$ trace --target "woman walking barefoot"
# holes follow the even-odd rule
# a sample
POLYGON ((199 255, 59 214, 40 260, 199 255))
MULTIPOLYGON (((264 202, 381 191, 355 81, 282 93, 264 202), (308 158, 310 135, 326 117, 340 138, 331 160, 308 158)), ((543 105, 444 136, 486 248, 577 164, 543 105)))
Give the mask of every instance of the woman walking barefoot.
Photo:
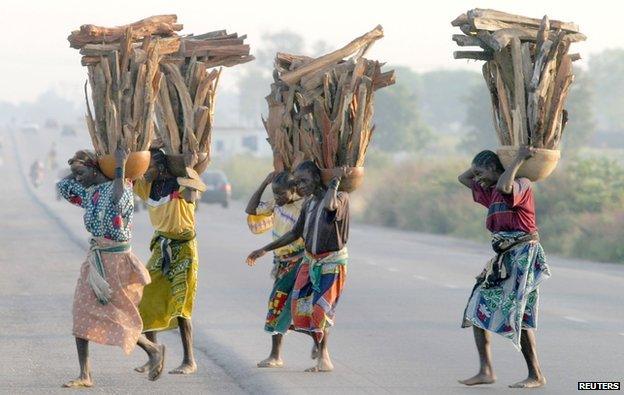
MULTIPOLYGON (((173 374, 193 374, 197 369, 194 357, 191 319, 197 283, 198 261, 197 244, 195 236, 195 215, 197 191, 181 186, 169 170, 166 155, 160 149, 152 149, 150 166, 142 179, 135 181, 134 192, 146 202, 151 224, 156 229, 150 245, 152 254, 147 264, 151 283, 146 287, 139 309, 144 325, 144 331, 148 339, 156 343, 156 332, 179 328, 184 354, 182 363, 168 373, 173 374)), ((185 159, 187 165, 193 168, 197 161, 197 155, 189 154, 185 159)), ((143 372, 149 368, 149 361, 144 365, 134 369, 139 372, 143 372)))
MULTIPOLYGON (((290 244, 275 250, 274 255, 272 275, 274 279, 273 287, 269 298, 268 309, 264 330, 272 334, 272 347, 269 357, 259 362, 257 366, 263 368, 276 368, 284 366, 280 354, 283 337, 288 330, 292 322, 290 297, 293 289, 297 272, 304 255, 304 241, 300 238, 290 244)), ((247 214, 260 217, 264 221, 269 220, 272 224, 272 232, 273 240, 277 240, 292 229, 300 215, 303 201, 295 192, 295 184, 293 176, 287 171, 277 173, 270 173, 250 199, 246 209, 247 214), (266 203, 261 201, 262 194, 269 184, 271 184, 274 199, 266 203)))
POLYGON ((459 382, 466 385, 491 384, 496 380, 491 361, 490 332, 496 333, 512 341, 515 347, 521 350, 528 367, 528 378, 510 386, 514 388, 531 388, 543 386, 547 381, 541 371, 538 359, 534 332, 537 327, 538 309, 538 285, 551 276, 538 238, 533 192, 530 180, 515 177, 521 165, 534 154, 534 149, 522 146, 512 166, 505 170, 496 154, 491 151, 482 151, 473 159, 471 168, 459 176, 459 182, 472 190, 474 201, 488 208, 486 227, 492 234, 492 246, 495 254, 478 277, 466 307, 462 327, 472 327, 480 361, 480 369, 478 375, 459 382))
POLYGON ((79 377, 64 384, 64 387, 91 387, 93 383, 88 356, 89 341, 121 347, 126 354, 130 354, 136 343, 147 352, 149 359, 149 380, 157 380, 162 372, 165 348, 154 344, 141 335, 142 323, 138 309, 144 285, 149 284, 149 275, 141 262, 131 251, 130 245, 133 204, 132 188, 125 182, 123 171, 128 153, 121 149, 116 152, 116 177, 114 181, 107 179, 98 168, 96 155, 89 151, 78 151, 69 161, 72 174, 56 184, 60 195, 70 202, 85 209, 84 222, 86 229, 91 235, 89 254, 82 266, 74 297, 73 310, 73 333, 76 340, 80 369, 79 377))
POLYGON ((333 370, 333 365, 329 355, 328 342, 329 328, 334 324, 335 310, 346 281, 348 255, 346 246, 349 230, 349 194, 338 190, 341 179, 346 175, 346 168, 337 168, 329 187, 323 185, 319 168, 310 160, 299 165, 295 172, 298 194, 303 197, 308 197, 297 221, 292 230, 273 242, 258 250, 252 252, 247 259, 247 263, 252 267, 256 260, 268 252, 287 245, 302 237, 305 244, 305 256, 297 274, 291 300, 291 308, 294 330, 308 334, 313 338, 317 349, 312 352, 317 360, 317 364, 305 371, 312 372, 328 372, 333 370))

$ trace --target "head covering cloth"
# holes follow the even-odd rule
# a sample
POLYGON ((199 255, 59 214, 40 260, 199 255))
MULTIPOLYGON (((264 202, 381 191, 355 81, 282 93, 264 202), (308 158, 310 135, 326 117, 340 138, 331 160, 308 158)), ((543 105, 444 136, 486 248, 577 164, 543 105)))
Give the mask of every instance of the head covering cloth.
POLYGON ((97 156, 94 151, 88 150, 78 150, 71 159, 68 160, 68 163, 70 166, 74 164, 81 165, 95 169, 100 171, 98 163, 97 156))

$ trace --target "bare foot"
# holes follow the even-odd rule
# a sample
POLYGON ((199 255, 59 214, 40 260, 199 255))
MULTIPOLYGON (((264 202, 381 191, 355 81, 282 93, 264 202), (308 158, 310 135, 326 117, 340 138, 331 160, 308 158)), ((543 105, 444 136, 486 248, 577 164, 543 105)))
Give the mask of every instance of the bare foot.
POLYGON ((317 345, 315 344, 314 344, 311 351, 311 359, 316 360, 319 356, 319 350, 317 345))
POLYGON ((493 374, 480 373, 468 379, 462 380, 458 380, 459 383, 469 386, 485 384, 491 384, 495 382, 496 378, 494 374, 493 374))
POLYGON ((148 369, 150 365, 149 361, 144 364, 145 365, 139 366, 134 368, 135 371, 141 373, 145 373, 148 369))
POLYGON ((160 344, 162 345, 158 345, 158 351, 151 356, 148 363, 149 367, 148 378, 149 380, 154 381, 158 379, 161 375, 162 371, 164 367, 165 353, 165 348, 164 344, 160 344))
POLYGON ((536 388, 544 386, 546 384, 546 380, 543 376, 539 378, 534 378, 530 377, 524 380, 508 386, 511 388, 536 388))
POLYGON ((283 361, 279 358, 270 357, 268 358, 263 360, 257 363, 257 367, 262 368, 280 368, 284 366, 284 365, 283 361))
POLYGON ((318 358, 318 361, 316 366, 306 369, 305 372, 329 372, 333 371, 334 367, 329 357, 325 357, 321 358, 318 358))
POLYGON ((67 388, 88 388, 93 386, 93 383, 90 377, 82 378, 84 377, 80 377, 76 379, 75 379, 63 384, 62 387, 67 388))
POLYGON ((178 367, 170 371, 169 370, 169 374, 191 374, 196 372, 197 368, 197 367, 194 361, 193 361, 189 363, 184 362, 178 367))

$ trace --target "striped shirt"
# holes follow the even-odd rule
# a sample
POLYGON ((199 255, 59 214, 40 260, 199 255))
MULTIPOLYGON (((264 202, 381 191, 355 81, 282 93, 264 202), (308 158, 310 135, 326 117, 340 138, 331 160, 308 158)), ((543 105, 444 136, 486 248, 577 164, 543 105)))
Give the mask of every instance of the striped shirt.
MULTIPOLYGON (((276 205, 274 200, 260 203, 256 210, 256 215, 273 215, 273 223, 272 234, 273 240, 277 240, 292 229, 297 221, 304 202, 303 198, 291 203, 280 206, 276 205)), ((304 249, 303 239, 299 239, 288 245, 275 250, 274 252, 276 256, 286 256, 304 249)))
POLYGON ((486 222, 486 227, 490 232, 507 231, 523 231, 529 233, 537 231, 534 200, 532 185, 531 181, 526 178, 519 178, 514 181, 512 193, 508 194, 503 194, 497 190, 495 186, 485 188, 473 181, 471 186, 474 201, 488 208, 488 212, 486 222))

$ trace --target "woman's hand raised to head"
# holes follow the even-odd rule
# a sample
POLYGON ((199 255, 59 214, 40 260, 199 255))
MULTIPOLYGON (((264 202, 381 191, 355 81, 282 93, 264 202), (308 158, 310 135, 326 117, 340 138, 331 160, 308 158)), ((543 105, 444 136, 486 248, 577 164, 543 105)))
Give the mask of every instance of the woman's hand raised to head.
POLYGON ((119 144, 115 152, 115 157, 116 165, 125 165, 126 162, 129 155, 130 151, 129 149, 120 145, 119 144))
POLYGON ((537 150, 535 148, 528 146, 521 146, 518 151, 517 158, 521 160, 525 160, 530 158, 534 156, 537 150))
POLYGON ((191 152, 183 154, 183 158, 185 163, 185 166, 193 168, 196 166, 199 160, 199 155, 195 152, 191 152))
POLYGON ((333 178, 337 178, 340 180, 350 175, 351 172, 347 166, 340 166, 342 167, 337 167, 332 170, 332 174, 333 178))
POLYGON ((267 185, 271 184, 275 178, 278 173, 277 171, 271 171, 266 177, 264 181, 264 184, 267 185))

